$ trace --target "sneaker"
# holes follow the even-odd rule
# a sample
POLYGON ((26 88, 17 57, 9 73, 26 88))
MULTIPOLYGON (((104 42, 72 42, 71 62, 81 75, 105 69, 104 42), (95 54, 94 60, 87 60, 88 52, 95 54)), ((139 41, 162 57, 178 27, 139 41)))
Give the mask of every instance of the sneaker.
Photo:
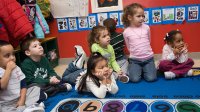
POLYGON ((84 66, 86 58, 86 54, 81 46, 77 45, 73 46, 75 47, 76 54, 76 58, 74 62, 73 63, 76 67, 81 69, 85 67, 84 66))
POLYGON ((65 84, 58 85, 59 92, 63 92, 72 90, 72 86, 68 83, 63 83, 65 84))
POLYGON ((43 102, 42 101, 39 105, 40 107, 45 108, 45 106, 43 102))
POLYGON ((128 83, 129 81, 129 77, 125 75, 119 75, 118 78, 119 81, 123 83, 128 83))
POLYGON ((30 106, 29 106, 22 112, 45 112, 44 108, 40 106, 38 105, 40 104, 35 103, 37 104, 34 104, 30 106))
POLYGON ((164 72, 165 78, 166 79, 172 79, 176 77, 175 73, 168 71, 170 72, 164 72))
POLYGON ((187 72, 187 76, 193 76, 193 70, 191 69, 187 72))

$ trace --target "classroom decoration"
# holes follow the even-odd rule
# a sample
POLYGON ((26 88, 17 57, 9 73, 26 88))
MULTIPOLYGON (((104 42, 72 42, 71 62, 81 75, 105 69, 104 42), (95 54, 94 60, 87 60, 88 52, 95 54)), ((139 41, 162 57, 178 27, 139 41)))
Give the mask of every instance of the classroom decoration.
MULTIPOLYGON (((187 23, 195 22, 199 22, 200 20, 200 14, 199 9, 200 5, 188 5, 184 6, 173 6, 153 8, 145 8, 144 11, 144 23, 149 25, 153 25, 172 24, 181 24, 186 20, 187 23)), ((118 29, 119 27, 123 28, 122 18, 123 12, 121 11, 113 11, 112 12, 94 13, 87 15, 89 16, 82 17, 64 18, 62 19, 66 21, 65 22, 61 22, 61 18, 57 19, 58 28, 59 32, 82 31, 85 30, 91 30, 94 26, 99 25, 103 25, 103 21, 108 18, 112 18, 117 21, 117 25, 118 29), (65 25, 66 27, 65 29, 64 27, 65 25), (69 25, 69 29, 68 27, 69 25)))
POLYGON ((49 0, 51 5, 50 6, 51 12, 54 18, 72 17, 75 17, 88 16, 88 0, 49 0))

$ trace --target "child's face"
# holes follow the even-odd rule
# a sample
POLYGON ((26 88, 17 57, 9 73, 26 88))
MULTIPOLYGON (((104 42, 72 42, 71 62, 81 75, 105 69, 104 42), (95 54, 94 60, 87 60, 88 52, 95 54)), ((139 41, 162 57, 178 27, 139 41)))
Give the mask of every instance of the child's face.
POLYGON ((102 30, 104 31, 100 31, 100 34, 99 39, 97 43, 99 43, 101 47, 102 47, 106 48, 108 44, 109 46, 110 42, 110 36, 108 30, 102 30))
POLYGON ((33 56, 42 56, 44 51, 42 45, 41 47, 41 43, 37 40, 33 42, 32 41, 29 47, 29 50, 27 51, 28 53, 28 55, 33 56))
POLYGON ((109 68, 108 67, 107 61, 104 59, 103 59, 98 62, 97 63, 93 74, 95 74, 101 72, 108 72, 109 68))
POLYGON ((179 47, 183 46, 184 42, 183 39, 182 34, 178 33, 174 36, 174 40, 172 44, 172 47, 179 47))
POLYGON ((130 26, 134 26, 138 27, 141 26, 144 21, 144 10, 141 8, 137 8, 132 10, 135 10, 136 13, 132 16, 130 15, 128 15, 128 19, 130 22, 130 26))
POLYGON ((4 68, 5 69, 7 65, 7 63, 11 61, 15 62, 16 60, 14 53, 14 49, 13 49, 12 45, 7 45, 0 47, 0 67, 4 68))

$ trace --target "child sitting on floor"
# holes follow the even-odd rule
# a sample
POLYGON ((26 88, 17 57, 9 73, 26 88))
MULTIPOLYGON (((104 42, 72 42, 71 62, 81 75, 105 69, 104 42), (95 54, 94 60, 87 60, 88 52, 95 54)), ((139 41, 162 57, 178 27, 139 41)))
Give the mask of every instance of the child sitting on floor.
POLYGON ((44 51, 43 48, 37 38, 27 38, 22 42, 21 47, 22 51, 26 54, 24 55, 29 56, 22 62, 21 67, 22 70, 26 76, 26 81, 29 86, 35 85, 40 86, 43 91, 47 93, 48 96, 52 96, 59 92, 61 92, 70 91, 72 88, 70 84, 62 82, 61 79, 56 73, 50 65, 50 64, 48 60, 44 55, 44 51))
POLYGON ((129 77, 123 73, 122 69, 120 67, 116 61, 114 49, 113 48, 110 44, 110 35, 107 28, 103 26, 96 26, 94 27, 93 27, 91 32, 90 32, 88 40, 89 46, 91 50, 91 52, 98 52, 106 58, 107 58, 108 62, 108 66, 112 68, 115 72, 114 71, 115 77, 115 78, 120 79, 118 80, 124 83, 130 82, 129 81, 129 77))
POLYGON ((41 92, 40 88, 35 86, 32 87, 27 89, 25 78, 25 76, 21 70, 15 63, 16 59, 14 54, 14 50, 11 44, 5 41, 0 40, 0 112, 27 112, 38 111, 43 112, 44 110, 44 105, 42 101, 43 101, 48 98, 47 97, 43 92, 41 92))
POLYGON ((160 71, 164 72, 165 78, 168 79, 172 79, 176 77, 188 76, 192 76, 193 74, 193 70, 191 69, 194 64, 193 60, 189 58, 188 57, 188 52, 187 45, 188 44, 184 43, 183 38, 181 31, 177 30, 173 30, 166 34, 166 36, 164 39, 166 43, 163 48, 162 56, 162 60, 160 62, 159 67, 159 71, 160 71))

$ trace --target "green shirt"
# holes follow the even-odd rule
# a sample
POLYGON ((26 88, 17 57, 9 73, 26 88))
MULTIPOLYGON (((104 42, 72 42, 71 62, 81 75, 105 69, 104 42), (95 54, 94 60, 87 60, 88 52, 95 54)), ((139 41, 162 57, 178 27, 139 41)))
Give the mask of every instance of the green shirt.
POLYGON ((33 61, 30 57, 26 58, 23 62, 22 61, 21 68, 26 77, 27 86, 28 85, 29 85, 33 83, 42 84, 49 84, 50 82, 50 77, 55 76, 59 78, 59 76, 58 76, 50 65, 50 64, 47 58, 46 57, 42 57, 40 61, 38 62, 33 61))
POLYGON ((98 52, 106 58, 108 59, 108 66, 112 68, 114 71, 119 72, 121 70, 120 67, 116 61, 115 57, 115 53, 113 47, 110 45, 107 46, 107 48, 102 48, 99 44, 95 43, 94 43, 91 48, 92 52, 98 52))

